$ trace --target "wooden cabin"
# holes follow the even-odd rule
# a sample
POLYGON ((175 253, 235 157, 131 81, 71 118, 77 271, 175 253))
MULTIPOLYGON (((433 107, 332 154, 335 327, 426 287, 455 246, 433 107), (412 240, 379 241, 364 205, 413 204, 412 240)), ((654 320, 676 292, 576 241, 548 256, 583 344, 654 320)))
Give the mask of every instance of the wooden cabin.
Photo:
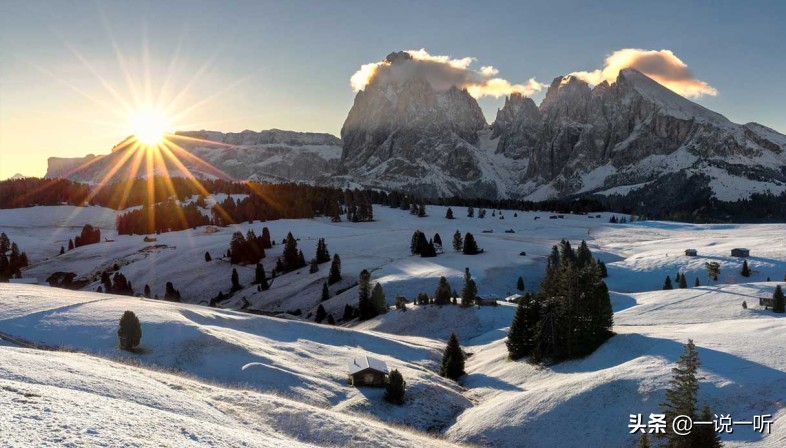
POLYGON ((497 300, 498 299, 492 298, 477 298, 476 301, 476 305, 481 306, 496 306, 498 305, 497 300))
POLYGON ((696 249, 686 249, 685 251, 685 255, 688 256, 697 256, 698 254, 696 249))
POLYGON ((731 256, 736 257, 749 257, 750 255, 750 250, 746 248, 735 248, 731 250, 731 256))
POLYGON ((356 387, 365 386, 370 386, 381 387, 386 384, 389 372, 387 367, 384 362, 365 355, 364 356, 356 357, 348 361, 348 380, 349 384, 356 387))

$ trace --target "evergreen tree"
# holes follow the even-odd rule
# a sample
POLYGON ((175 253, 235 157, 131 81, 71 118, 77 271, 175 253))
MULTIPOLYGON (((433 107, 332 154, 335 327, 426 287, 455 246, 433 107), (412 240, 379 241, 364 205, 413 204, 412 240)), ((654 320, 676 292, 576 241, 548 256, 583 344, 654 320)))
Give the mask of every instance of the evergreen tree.
POLYGON ((335 320, 332 314, 333 313, 331 313, 327 315, 327 324, 330 325, 335 325, 335 320))
POLYGON ((666 446, 673 447, 692 447, 691 438, 675 434, 670 424, 676 416, 684 415, 696 421, 697 413, 697 404, 699 381, 697 374, 700 363, 694 343, 689 339, 678 361, 677 366, 672 369, 673 376, 666 391, 665 401, 661 404, 661 408, 665 414, 667 423, 665 434, 658 434, 659 437, 666 439, 666 446))
POLYGON ((355 310, 354 309, 350 304, 345 304, 344 312, 342 317, 342 321, 347 322, 353 319, 355 310))
POLYGON ((446 219, 454 219, 453 212, 451 208, 449 206, 446 213, 446 219))
POLYGON ((441 276, 437 287, 435 291, 434 298, 434 303, 438 305, 446 305, 450 303, 451 297, 451 289, 445 276, 441 276))
POLYGON ((324 238, 320 238, 318 242, 316 256, 316 260, 319 264, 327 262, 331 260, 330 254, 327 248, 324 238))
POLYGON ((720 274, 720 264, 717 262, 706 262, 705 267, 707 271, 708 280, 708 284, 710 284, 710 279, 717 281, 720 274))
POLYGON ((260 285, 260 289, 264 291, 269 289, 269 285, 266 277, 266 273, 264 267, 261 263, 257 263, 255 270, 255 282, 253 283, 260 285))
POLYGON ((741 271, 741 275, 744 277, 750 277, 751 273, 746 259, 745 261, 744 259, 741 271))
POLYGON ((435 244, 437 244, 441 247, 443 247, 443 243, 440 235, 438 234, 440 233, 435 233, 433 240, 434 245, 435 244))
POLYGON ((664 285, 662 289, 665 290, 671 290, 673 289, 672 282, 670 276, 667 275, 664 285))
POLYGON ((327 314, 322 304, 319 304, 319 305, 316 312, 315 321, 316 323, 320 323, 326 318, 327 314))
POLYGON ((331 285, 336 283, 341 280, 341 261, 338 254, 334 254, 332 263, 330 269, 328 280, 328 284, 331 285))
POLYGON ((510 326, 506 342, 510 359, 515 360, 519 359, 530 354, 532 350, 534 328, 537 322, 537 313, 536 304, 531 295, 528 293, 519 298, 517 308, 510 326))
POLYGON ((181 296, 179 290, 175 289, 172 282, 167 282, 165 286, 165 294, 164 299, 168 301, 176 302, 180 302, 181 296))
POLYGON ((205 262, 209 262, 212 261, 212 258, 209 252, 206 251, 204 256, 205 262))
POLYGON ((62 245, 60 249, 59 255, 63 255, 65 253, 65 249, 62 245))
POLYGON ((143 292, 143 296, 148 299, 151 298, 151 290, 148 284, 147 283, 144 287, 143 292))
POLYGON ((474 255, 480 252, 476 243, 474 237, 471 233, 467 232, 464 238, 463 249, 463 254, 470 255, 474 255))
POLYGON ((456 380, 465 374, 464 367, 465 361, 465 357, 455 333, 452 332, 449 339, 445 350, 443 356, 441 364, 440 375, 444 377, 456 380))
POLYGON ((397 369, 393 369, 389 375, 384 397, 387 402, 398 405, 402 405, 404 402, 406 383, 401 374, 397 369))
POLYGON ((453 249, 457 252, 461 252, 463 248, 463 240, 461 234, 459 230, 456 230, 453 237, 453 249))
POLYGON ((68 248, 69 251, 74 249, 75 248, 74 244, 73 239, 69 239, 68 248))
MULTIPOLYGON (((691 447, 704 448, 719 448, 723 446, 720 438, 713 425, 694 425, 689 436, 692 442, 691 447)), ((714 415, 711 409, 708 405, 705 405, 699 417, 699 421, 714 421, 714 415)))
POLYGON ((698 277, 698 276, 695 278, 694 287, 699 287, 700 285, 700 281, 698 277))
POLYGON ((371 294, 370 273, 365 269, 359 274, 358 289, 358 304, 359 318, 362 320, 366 320, 375 317, 377 314, 371 300, 371 294))
POLYGON ((263 249, 268 249, 272 248, 272 242, 270 232, 268 228, 269 227, 264 227, 262 231, 261 240, 263 249))
POLYGON ((520 276, 519 275, 517 282, 517 290, 519 291, 523 291, 525 290, 525 286, 523 278, 520 276))
POLYGON ((468 268, 465 268, 464 282, 462 290, 461 301, 461 306, 466 307, 474 305, 477 299, 477 287, 475 282, 472 278, 468 268))
POLYGON ((780 285, 777 285, 774 291, 773 296, 773 306, 772 310, 776 313, 784 313, 786 310, 786 304, 784 300, 784 294, 780 285))
POLYGON ((231 292, 233 293, 238 291, 242 289, 239 281, 239 276, 237 271, 234 267, 231 276, 231 292))
POLYGON ((319 271, 319 267, 316 259, 312 259, 310 263, 309 273, 315 273, 319 271))
POLYGON ((381 314, 385 314, 387 311, 387 306, 386 299, 384 291, 382 287, 379 283, 376 283, 372 291, 371 296, 371 304, 373 308, 376 315, 381 314))
POLYGON ((605 264, 605 262, 599 260, 597 261, 601 274, 602 278, 607 278, 608 276, 607 268, 605 264))
POLYGON ((592 255, 586 243, 583 239, 576 254, 576 259, 578 267, 582 268, 589 265, 593 260, 592 255))
POLYGON ((678 288, 683 289, 687 288, 687 283, 686 279, 685 274, 680 274, 680 276, 678 282, 678 288))
POLYGON ((472 218, 474 217, 474 207, 470 206, 467 209, 467 217, 472 218))
POLYGON ((326 281, 325 283, 323 283, 321 298, 321 301, 325 301, 329 299, 330 297, 329 289, 326 281))
POLYGON ((421 218, 427 216, 426 212, 425 205, 421 203, 418 208, 417 216, 421 218))
POLYGON ((139 320, 133 311, 125 311, 119 322, 118 336, 121 349, 130 351, 140 344, 142 334, 141 325, 139 320))

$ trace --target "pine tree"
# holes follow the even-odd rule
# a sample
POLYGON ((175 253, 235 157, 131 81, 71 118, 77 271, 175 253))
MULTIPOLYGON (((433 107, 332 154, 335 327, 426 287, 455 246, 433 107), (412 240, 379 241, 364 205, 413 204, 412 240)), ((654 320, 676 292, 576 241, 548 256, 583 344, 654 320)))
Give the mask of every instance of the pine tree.
POLYGON ((323 283, 321 298, 321 301, 325 301, 329 299, 330 297, 330 295, 328 285, 326 281, 325 283, 323 283))
POLYGON ((472 278, 468 268, 465 268, 464 283, 462 288, 461 301, 461 306, 466 307, 474 305, 477 299, 477 287, 475 282, 472 278))
POLYGON ((425 206, 424 204, 420 204, 418 208, 417 216, 421 218, 427 216, 425 206))
POLYGON ((700 363, 694 343, 690 338, 684 347, 684 351, 677 362, 677 366, 672 369, 673 376, 666 391, 665 401, 660 406, 666 416, 666 433, 658 436, 666 439, 666 446, 672 447, 691 447, 691 440, 674 433, 671 424, 675 417, 683 415, 695 420, 697 416, 697 404, 699 381, 697 374, 700 363))
POLYGON ((582 268, 589 265, 593 261, 592 255, 586 243, 583 239, 576 254, 576 259, 578 267, 582 268))
POLYGON ((176 302, 180 302, 181 296, 179 290, 176 290, 172 282, 167 282, 165 286, 165 294, 164 299, 168 301, 176 302))
POLYGON ((268 249, 272 248, 272 241, 270 233, 268 227, 264 227, 262 231, 261 240, 263 249, 268 249))
POLYGON ((463 240, 461 234, 459 230, 456 230, 453 237, 453 249, 457 252, 461 252, 463 248, 463 240))
POLYGON ((532 315, 535 304, 532 299, 531 295, 528 293, 519 298, 517 308, 510 326, 506 342, 510 359, 515 360, 519 359, 530 354, 532 349, 532 343, 534 327, 532 320, 532 315))
POLYGON ((212 260, 212 258, 209 252, 206 251, 204 256, 205 262, 211 262, 212 260))
POLYGON ((474 207, 470 206, 467 209, 467 217, 472 218, 474 217, 474 207))
POLYGON ((695 278, 694 287, 699 287, 700 285, 700 281, 698 277, 698 276, 695 278))
POLYGON ((446 219, 454 219, 453 212, 451 208, 449 206, 446 213, 446 219))
POLYGON ((404 402, 406 383, 401 374, 397 369, 393 369, 390 373, 388 378, 388 382, 386 385, 386 389, 384 397, 387 402, 398 405, 402 405, 404 402))
POLYGON ((517 290, 519 291, 523 291, 525 290, 525 286, 523 278, 520 276, 519 275, 517 282, 517 290))
POLYGON ((151 290, 148 284, 147 283, 144 287, 143 292, 143 296, 148 299, 151 298, 151 290))
POLYGON ((441 376, 455 380, 456 380, 465 374, 464 367, 465 361, 465 357, 455 333, 452 332, 443 355, 440 372, 441 376))
MULTIPOLYGON (((713 425, 694 425, 689 436, 692 442, 691 447, 704 448, 719 448, 723 446, 720 438, 713 425)), ((708 421, 710 422, 714 420, 714 415, 711 409, 708 405, 705 405, 698 420, 701 421, 708 421)))
POLYGON ((75 248, 74 244, 73 239, 69 239, 68 248, 69 251, 74 249, 75 248))
POLYGON ((60 249, 59 255, 63 255, 65 253, 65 249, 62 245, 60 249))
POLYGON ((341 280, 341 262, 340 258, 338 254, 334 254, 332 263, 330 269, 328 280, 329 285, 335 284, 341 280))
POLYGON ((479 250, 474 238, 474 237, 471 233, 467 232, 464 238, 463 249, 463 254, 468 255, 474 255, 479 253, 479 250))
POLYGON ((741 275, 744 277, 750 277, 751 273, 746 259, 745 261, 744 259, 741 271, 741 275))
POLYGON ((374 310, 375 314, 385 314, 387 311, 387 306, 386 299, 384 291, 382 287, 379 283, 376 283, 372 291, 371 296, 371 304, 374 310))
POLYGON ((320 238, 318 242, 316 254, 316 260, 319 264, 327 262, 331 260, 330 254, 327 248, 324 238, 320 238))
POLYGON ((450 303, 451 297, 451 289, 445 276, 441 276, 437 287, 434 294, 434 303, 438 305, 446 305, 450 303))
POLYGON ((231 284, 232 282, 231 291, 233 293, 238 291, 242 288, 241 287, 239 280, 239 276, 237 271, 234 267, 231 276, 231 284))
POLYGON ((786 310, 786 304, 784 300, 784 294, 780 285, 777 285, 774 291, 773 296, 773 306, 772 310, 776 313, 784 313, 786 310))
POLYGON ((118 336, 121 349, 130 351, 140 344, 142 334, 141 325, 139 320, 133 311, 125 311, 119 322, 118 336))
POLYGON ((326 318, 327 314, 322 304, 319 304, 319 305, 316 312, 315 321, 316 323, 320 323, 326 318))
POLYGON ((310 263, 309 273, 315 273, 319 271, 319 267, 316 259, 312 259, 310 263))
POLYGON ((366 320, 375 317, 377 314, 371 300, 371 296, 370 273, 365 269, 359 274, 358 289, 358 304, 359 316, 361 320, 366 320))
POLYGON ((686 279, 685 274, 680 274, 678 281, 678 288, 683 289, 687 288, 687 283, 686 279))
POLYGON ((342 321, 347 322, 353 319, 354 317, 354 309, 351 305, 347 304, 345 304, 344 313, 343 311, 342 321))
POLYGON ((671 290, 673 289, 672 282, 670 276, 667 275, 663 288, 663 290, 671 290))
POLYGON ((605 264, 605 262, 598 260, 597 262, 601 273, 601 277, 603 278, 607 278, 608 276, 607 268, 605 264))
POLYGON ((335 325, 335 320, 331 312, 327 316, 327 324, 330 325, 335 325))
POLYGON ((440 233, 435 233, 434 237, 433 238, 433 242, 434 244, 438 244, 441 248, 443 245, 443 243, 440 235, 438 234, 440 233))

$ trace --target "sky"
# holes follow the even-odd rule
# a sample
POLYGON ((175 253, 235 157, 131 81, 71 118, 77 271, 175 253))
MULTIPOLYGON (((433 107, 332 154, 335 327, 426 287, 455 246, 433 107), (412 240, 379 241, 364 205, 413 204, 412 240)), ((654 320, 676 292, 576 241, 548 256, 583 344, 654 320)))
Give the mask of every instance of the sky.
MULTIPOLYGON (((449 56, 452 62, 471 57, 470 74, 485 79, 480 67, 494 67, 495 77, 515 86, 535 86, 571 72, 599 82, 607 58, 624 49, 641 49, 675 56, 697 90, 684 90, 691 99, 740 123, 756 121, 786 134, 786 57, 786 3, 760 1, 660 2, 562 2, 320 1, 70 1, 0 0, 0 180, 13 175, 44 176, 48 157, 71 157, 105 153, 131 133, 138 111, 153 110, 169 121, 167 131, 201 129, 232 132, 273 128, 338 134, 356 93, 349 79, 364 65, 377 63, 392 51, 424 49, 427 55, 449 56)), ((499 89, 480 92, 479 102, 489 122, 504 102, 505 83, 493 83, 499 89)), ((546 89, 525 91, 539 102, 546 89)))

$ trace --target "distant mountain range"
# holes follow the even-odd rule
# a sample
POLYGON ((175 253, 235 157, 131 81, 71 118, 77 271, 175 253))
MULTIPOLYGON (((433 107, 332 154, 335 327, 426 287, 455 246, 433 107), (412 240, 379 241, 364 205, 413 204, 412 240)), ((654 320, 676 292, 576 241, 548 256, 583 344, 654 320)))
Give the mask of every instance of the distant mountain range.
MULTIPOLYGON (((667 205, 669 201, 711 200, 733 201, 757 193, 786 191, 786 136, 757 123, 738 124, 675 93, 634 69, 622 70, 614 83, 604 82, 592 88, 585 82, 572 76, 555 78, 539 106, 530 98, 515 94, 507 98, 492 124, 488 126, 477 102, 468 92, 455 87, 437 91, 424 77, 414 76, 401 83, 388 79, 374 79, 358 94, 342 128, 341 140, 331 135, 273 130, 257 132, 225 133, 206 131, 177 133, 177 142, 187 153, 178 155, 182 165, 166 160, 169 175, 183 175, 183 165, 196 176, 276 181, 291 181, 404 190, 428 197, 451 196, 540 200, 591 196, 636 199, 634 205, 667 205)), ((108 176, 114 166, 127 155, 128 145, 120 144, 111 154, 74 159, 50 158, 47 176, 90 182, 130 175, 126 168, 108 176)), ((409 55, 403 52, 388 55, 389 64, 405 63, 409 55)))

